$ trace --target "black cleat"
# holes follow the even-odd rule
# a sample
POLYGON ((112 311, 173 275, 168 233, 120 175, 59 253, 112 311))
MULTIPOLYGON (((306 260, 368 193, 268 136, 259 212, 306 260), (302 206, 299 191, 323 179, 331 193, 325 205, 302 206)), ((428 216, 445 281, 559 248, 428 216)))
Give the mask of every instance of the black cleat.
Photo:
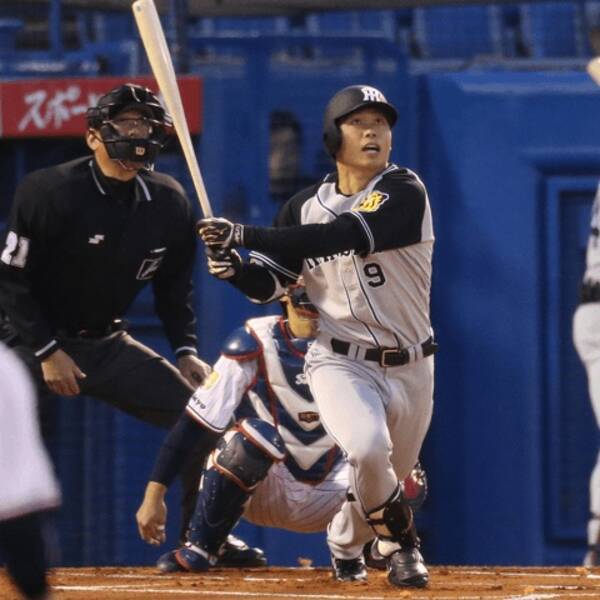
POLYGON ((215 566, 221 568, 225 567, 232 568, 240 568, 263 567, 267 565, 267 560, 263 550, 257 547, 251 548, 242 540, 230 534, 220 550, 217 562, 215 566))
POLYGON ((419 550, 414 548, 400 549, 389 556, 388 561, 388 581, 393 585, 399 587, 413 587, 422 588, 428 585, 429 575, 422 556, 419 550))
POLYGON ((359 581, 366 581, 367 577, 367 572, 365 562, 362 555, 354 559, 342 559, 332 556, 333 577, 338 581, 344 582, 359 581))

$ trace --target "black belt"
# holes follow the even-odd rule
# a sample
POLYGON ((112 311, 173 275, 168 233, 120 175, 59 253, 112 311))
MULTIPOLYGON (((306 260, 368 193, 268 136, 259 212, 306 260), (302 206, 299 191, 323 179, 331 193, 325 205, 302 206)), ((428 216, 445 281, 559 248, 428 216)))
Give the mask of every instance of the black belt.
POLYGON ((596 283, 584 282, 580 288, 580 303, 585 303, 600 302, 600 283, 594 282, 596 283))
MULTIPOLYGON (((401 366, 407 364, 417 358, 416 352, 412 351, 415 347, 398 349, 399 348, 379 348, 370 348, 365 350, 362 357, 365 360, 377 362, 380 366, 385 367, 401 366)), ((430 337, 420 345, 420 354, 424 357, 434 354, 440 346, 430 337)), ((332 350, 339 354, 348 355, 352 346, 349 342, 345 342, 334 338, 330 340, 332 350)))
POLYGON ((125 330, 127 329, 128 324, 125 320, 115 319, 113 322, 106 326, 102 327, 77 329, 67 328, 59 328, 55 331, 59 336, 64 337, 75 338, 96 339, 106 337, 115 332, 125 330))

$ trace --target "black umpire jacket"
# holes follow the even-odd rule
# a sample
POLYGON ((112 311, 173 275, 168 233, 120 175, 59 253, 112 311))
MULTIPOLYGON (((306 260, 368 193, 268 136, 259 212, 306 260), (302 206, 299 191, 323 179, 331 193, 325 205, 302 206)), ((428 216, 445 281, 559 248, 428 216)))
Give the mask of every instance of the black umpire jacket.
POLYGON ((178 356, 196 351, 195 318, 192 306, 192 273, 196 243, 194 214, 182 188, 170 175, 141 171, 132 182, 124 183, 104 177, 93 158, 87 157, 30 173, 19 185, 9 219, 0 257, 0 307, 10 325, 41 360, 58 348, 57 334, 62 331, 74 334, 81 330, 101 331, 109 328, 112 321, 123 316, 140 290, 152 280, 156 311, 163 323, 170 343, 178 356))

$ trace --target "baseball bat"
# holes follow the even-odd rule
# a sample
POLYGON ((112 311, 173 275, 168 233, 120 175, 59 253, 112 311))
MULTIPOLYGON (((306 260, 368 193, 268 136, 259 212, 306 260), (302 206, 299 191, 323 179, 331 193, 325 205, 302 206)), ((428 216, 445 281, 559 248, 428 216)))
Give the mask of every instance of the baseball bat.
POLYGON ((598 85, 600 85, 600 57, 596 57, 589 61, 587 65, 587 72, 595 82, 598 85))
POLYGON ((170 53, 168 49, 163 29, 153 0, 135 0, 132 5, 132 9, 136 22, 151 68, 174 124, 175 130, 183 151, 185 158, 204 217, 212 217, 213 213, 208 197, 193 147, 170 53))

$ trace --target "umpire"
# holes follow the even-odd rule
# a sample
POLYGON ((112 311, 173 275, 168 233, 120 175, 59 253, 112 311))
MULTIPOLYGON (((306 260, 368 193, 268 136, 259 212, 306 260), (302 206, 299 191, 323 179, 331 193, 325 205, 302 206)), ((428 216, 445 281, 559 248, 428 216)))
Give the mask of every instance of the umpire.
MULTIPOLYGON (((151 90, 129 83, 106 93, 87 113, 86 141, 93 155, 27 174, 17 190, 0 259, 0 308, 3 313, 0 337, 21 356, 32 372, 40 391, 69 396, 84 394, 94 397, 148 423, 166 428, 174 425, 196 386, 202 381, 211 368, 197 357, 194 312, 192 304, 192 273, 195 255, 194 214, 181 186, 170 176, 152 171, 154 161, 171 132, 171 120, 151 90), (151 281, 157 311, 177 360, 177 369, 162 357, 129 335, 123 317, 139 292, 151 281)), ((214 445, 216 434, 208 430, 198 448, 195 466, 191 465, 184 477, 184 525, 193 510, 203 454, 214 445)))

